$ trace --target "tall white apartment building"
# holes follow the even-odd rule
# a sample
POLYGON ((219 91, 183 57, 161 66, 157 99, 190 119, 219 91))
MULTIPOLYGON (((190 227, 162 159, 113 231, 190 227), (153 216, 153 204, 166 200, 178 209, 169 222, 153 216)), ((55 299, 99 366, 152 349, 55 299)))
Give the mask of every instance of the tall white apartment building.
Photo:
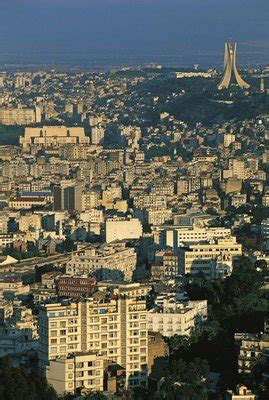
POLYGON ((124 242, 116 242, 118 243, 105 244, 90 249, 86 249, 81 253, 71 258, 66 267, 66 273, 69 275, 94 274, 98 280, 110 280, 131 281, 136 266, 137 256, 134 248, 128 248, 124 242))
POLYGON ((207 278, 215 278, 218 274, 217 267, 221 267, 223 275, 229 275, 231 272, 231 262, 242 255, 242 245, 237 243, 236 237, 230 236, 232 237, 214 239, 210 241, 190 242, 186 242, 183 247, 179 249, 179 269, 180 273, 194 275, 199 272, 203 272, 207 278), (227 269, 225 272, 225 263, 227 265, 227 269))
POLYGON ((39 343, 39 363, 41 371, 45 371, 51 360, 56 360, 71 353, 93 351, 101 355, 103 359, 113 361, 126 369, 126 387, 147 386, 147 366, 148 350, 146 301, 140 297, 115 296, 109 297, 99 292, 91 298, 78 302, 48 304, 41 307, 39 315, 40 336, 39 343))

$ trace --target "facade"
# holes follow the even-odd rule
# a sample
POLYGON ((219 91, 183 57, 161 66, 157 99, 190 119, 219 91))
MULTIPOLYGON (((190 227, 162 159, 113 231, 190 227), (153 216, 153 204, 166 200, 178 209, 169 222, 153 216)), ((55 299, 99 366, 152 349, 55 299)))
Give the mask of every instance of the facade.
POLYGON ((40 109, 38 107, 34 108, 0 108, 0 123, 4 125, 28 125, 38 123, 42 122, 41 121, 41 113, 40 109))
POLYGON ((169 349, 168 345, 163 337, 160 333, 148 331, 148 363, 149 383, 149 387, 155 389, 159 380, 166 374, 169 366, 168 359, 169 353, 169 349))
POLYGON ((109 243, 117 240, 132 239, 138 239, 142 236, 143 230, 141 222, 136 218, 131 218, 126 220, 107 220, 105 226, 105 230, 106 242, 109 243))
POLYGON ((185 275, 187 274, 194 275, 199 272, 203 272, 207 278, 214 278, 219 275, 217 269, 219 258, 223 260, 221 267, 220 275, 226 276, 231 273, 230 265, 231 265, 230 261, 234 260, 242 255, 242 245, 238 244, 235 237, 232 236, 227 238, 220 238, 215 240, 193 243, 194 242, 185 243, 183 247, 179 249, 179 269, 181 273, 185 275), (225 270, 225 260, 228 267, 225 270))
POLYGON ((132 248, 127 248, 125 243, 115 242, 117 243, 105 244, 95 248, 87 249, 83 252, 73 257, 68 263, 66 267, 66 273, 69 275, 76 275, 87 274, 94 275, 99 280, 113 280, 120 281, 124 280, 129 281, 132 279, 133 273, 136 267, 136 262, 137 258, 135 250, 132 248))
POLYGON ((19 197, 15 198, 11 198, 9 202, 8 203, 9 208, 16 210, 26 209, 30 209, 33 207, 41 207, 47 204, 47 200, 45 198, 35 197, 19 197))
POLYGON ((126 369, 126 386, 147 386, 148 343, 147 330, 147 320, 146 301, 141 298, 119 297, 115 299, 97 295, 86 300, 74 303, 66 303, 48 304, 41 307, 39 316, 40 332, 39 362, 41 371, 45 371, 50 360, 54 360, 74 352, 96 351, 106 360, 111 360, 126 369))
POLYGON ((268 351, 269 347, 269 334, 264 333, 260 334, 243 333, 235 334, 235 341, 239 343, 240 347, 240 352, 238 358, 238 373, 250 373, 253 362, 266 351, 268 351))
POLYGON ((75 393, 79 390, 85 392, 92 391, 96 392, 103 391, 104 367, 103 358, 94 352, 81 352, 59 357, 59 358, 49 361, 49 365, 46 369, 46 376, 48 383, 53 386, 58 395, 63 395, 67 393, 75 393))
POLYGON ((54 202, 53 206, 54 210, 59 211, 59 210, 80 211, 82 210, 82 185, 80 184, 61 184, 63 185, 55 186, 54 189, 54 202))
POLYGON ((60 276, 57 280, 57 286, 58 296, 60 297, 79 298, 86 295, 88 296, 92 294, 93 291, 94 279, 82 276, 60 276))
POLYGON ((170 337, 174 335, 184 335, 188 336, 197 323, 206 320, 207 316, 207 301, 191 301, 185 304, 179 302, 171 301, 165 299, 162 305, 160 305, 148 311, 147 319, 149 331, 158 332, 166 337, 170 337))
POLYGON ((32 146, 36 146, 40 148, 59 147, 68 144, 89 144, 89 137, 85 136, 84 128, 80 127, 53 126, 44 126, 37 128, 25 128, 25 132, 24 137, 20 137, 20 143, 22 147, 26 149, 32 146))
POLYGON ((207 227, 203 228, 195 227, 187 227, 172 225, 166 225, 162 226, 154 226, 152 229, 153 234, 155 243, 162 244, 160 245, 170 247, 175 250, 182 246, 183 242, 190 242, 209 241, 209 240, 231 236, 231 231, 229 228, 221 227, 207 227))

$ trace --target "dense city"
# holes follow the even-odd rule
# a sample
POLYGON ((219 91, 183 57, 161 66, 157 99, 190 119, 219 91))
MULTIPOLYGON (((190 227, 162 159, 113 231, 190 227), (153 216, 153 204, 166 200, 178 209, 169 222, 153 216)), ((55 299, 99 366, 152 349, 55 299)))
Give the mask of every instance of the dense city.
MULTIPOLYGON (((158 64, 100 72, 41 70, 28 72, 3 70, 0 75, 0 399, 84 399, 251 400, 269 399, 268 383, 269 325, 268 315, 269 215, 268 150, 269 130, 269 68, 250 68, 242 70, 242 76, 226 62, 223 73, 214 69, 203 69, 198 65, 188 68, 169 68, 158 64), (236 81, 230 81, 232 72, 236 81)), ((233 48, 226 44, 227 58, 233 48)))

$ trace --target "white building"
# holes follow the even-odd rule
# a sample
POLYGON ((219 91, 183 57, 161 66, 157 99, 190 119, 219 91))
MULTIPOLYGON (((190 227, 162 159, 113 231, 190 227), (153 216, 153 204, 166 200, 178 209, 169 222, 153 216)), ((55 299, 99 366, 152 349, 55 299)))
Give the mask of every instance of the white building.
POLYGON ((143 230, 142 224, 139 219, 135 218, 131 218, 126 220, 114 219, 110 219, 106 221, 105 228, 105 232, 106 242, 109 243, 117 240, 132 239, 138 239, 142 236, 143 230))
POLYGON ((126 244, 122 242, 117 242, 115 243, 105 244, 98 247, 94 247, 90 249, 85 249, 82 253, 75 256, 69 261, 66 267, 66 273, 69 275, 75 275, 90 274, 95 276, 99 280, 110 280, 131 281, 136 265, 137 258, 135 250, 132 248, 126 247, 126 244))
POLYGON ((44 126, 37 128, 33 127, 29 127, 25 128, 25 133, 23 137, 20 137, 20 142, 23 148, 28 148, 33 145, 40 147, 57 147, 62 146, 68 144, 89 144, 89 138, 85 134, 84 127, 77 127, 55 126, 44 126))
POLYGON ((220 238, 210 241, 190 242, 186 242, 179 250, 179 269, 182 274, 187 274, 194 275, 199 272, 203 272, 207 278, 214 278, 219 274, 216 270, 219 263, 225 277, 231 273, 230 266, 231 268, 231 262, 242 255, 242 245, 237 243, 236 237, 220 238), (225 259, 227 262, 227 268, 225 271, 224 264, 225 259))
POLYGON ((206 227, 202 228, 194 227, 188 227, 168 225, 162 226, 154 226, 152 229, 153 234, 155 243, 160 244, 165 247, 170 247, 176 250, 181 247, 184 242, 192 242, 207 241, 218 238, 222 238, 231 236, 231 231, 229 228, 221 227, 206 227))
POLYGON ((164 300, 162 305, 160 305, 148 311, 147 319, 148 323, 148 329, 151 331, 158 332, 167 337, 175 335, 186 335, 188 336, 197 323, 206 320, 207 316, 207 301, 190 301, 185 304, 181 302, 169 299, 168 301, 164 300))

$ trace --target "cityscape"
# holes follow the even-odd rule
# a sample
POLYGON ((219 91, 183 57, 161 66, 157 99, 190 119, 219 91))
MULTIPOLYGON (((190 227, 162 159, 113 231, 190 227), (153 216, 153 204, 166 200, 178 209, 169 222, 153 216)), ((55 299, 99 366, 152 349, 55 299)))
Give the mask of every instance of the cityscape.
MULTIPOLYGON (((269 400, 269 59, 262 55, 264 62, 243 64, 244 41, 228 39, 219 42, 218 63, 188 63, 181 65, 146 60, 136 65, 85 66, 40 62, 3 63, 0 48, 0 400, 269 400)), ((49 25, 43 34, 49 35, 49 25)), ((163 1, 157 0, 156 9, 163 1)))

